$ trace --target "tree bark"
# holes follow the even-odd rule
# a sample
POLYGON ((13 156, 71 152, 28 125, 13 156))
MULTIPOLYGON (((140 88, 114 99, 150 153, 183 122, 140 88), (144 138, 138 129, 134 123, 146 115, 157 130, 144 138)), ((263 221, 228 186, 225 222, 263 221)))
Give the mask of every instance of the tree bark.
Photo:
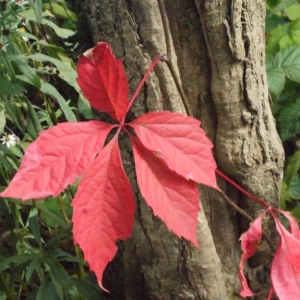
MULTIPOLYGON (((279 188, 283 164, 283 149, 277 134, 270 107, 265 69, 265 48, 264 31, 265 0, 163 0, 166 11, 167 29, 163 25, 164 16, 158 0, 90 0, 82 2, 82 8, 87 18, 94 42, 105 41, 111 44, 115 55, 123 60, 132 95, 152 59, 167 52, 166 36, 170 36, 171 61, 192 109, 193 116, 201 120, 203 128, 215 146, 214 153, 219 168, 250 192, 274 206, 278 204, 279 188)), ((123 163, 135 190, 137 209, 132 238, 120 243, 118 255, 106 270, 104 284, 111 292, 109 299, 205 299, 214 300, 239 299, 239 284, 237 272, 240 255, 239 237, 249 224, 230 207, 224 201, 217 192, 206 187, 201 187, 201 202, 203 207, 199 215, 198 238, 201 247, 197 249, 189 243, 176 237, 152 212, 142 198, 136 185, 131 151, 125 139, 121 142, 123 146, 123 163)), ((187 113, 172 74, 166 64, 160 62, 150 76, 132 108, 132 118, 150 111, 168 110, 174 112, 187 113)), ((261 254, 253 261, 248 269, 249 279, 254 289, 265 291, 269 288, 268 281, 268 261, 270 257, 268 247, 264 246, 261 254)), ((262 210, 226 183, 219 179, 219 186, 234 201, 254 217, 262 210)), ((261 299, 267 298, 262 294, 261 299)))

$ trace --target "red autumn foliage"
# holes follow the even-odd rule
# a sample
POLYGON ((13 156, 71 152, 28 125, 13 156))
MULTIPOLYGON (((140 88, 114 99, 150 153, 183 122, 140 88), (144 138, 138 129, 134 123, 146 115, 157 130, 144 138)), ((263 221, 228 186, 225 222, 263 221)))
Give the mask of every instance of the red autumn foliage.
MULTIPOLYGON (((26 199, 39 199, 49 196, 56 196, 81 175, 77 193, 73 201, 73 228, 74 242, 79 244, 90 267, 95 273, 101 288, 104 269, 117 253, 116 240, 130 237, 134 220, 135 203, 131 187, 122 165, 118 141, 119 131, 123 130, 128 134, 132 142, 138 184, 147 204, 152 207, 154 214, 160 217, 175 234, 188 240, 198 247, 196 236, 197 216, 199 209, 199 192, 195 183, 201 183, 217 189, 215 174, 216 165, 211 152, 212 145, 201 128, 199 121, 181 114, 165 112, 155 112, 143 115, 129 123, 124 123, 125 117, 148 75, 160 58, 155 59, 129 103, 127 81, 121 60, 115 58, 109 45, 105 43, 100 43, 90 51, 90 55, 81 58, 77 67, 79 85, 92 107, 105 112, 118 122, 118 124, 108 124, 101 121, 94 121, 75 123, 62 123, 45 131, 27 148, 19 170, 6 190, 0 196, 26 199), (117 127, 117 134, 109 143, 105 144, 109 132, 117 127), (131 134, 128 127, 134 130, 135 135, 131 134)), ((241 237, 242 255, 240 265, 241 297, 254 296, 248 285, 244 272, 244 264, 258 250, 262 235, 262 217, 268 212, 274 219, 280 240, 271 267, 271 285, 268 300, 274 291, 280 300, 300 299, 300 233, 297 222, 286 212, 273 208, 268 208, 262 212, 241 237), (286 230, 274 213, 282 213, 289 221, 290 231, 286 230)), ((240 190, 256 202, 268 207, 266 203, 248 193, 233 183, 240 190)), ((225 179, 231 182, 229 178, 217 171, 225 179)))
MULTIPOLYGON (((27 149, 20 168, 7 189, 1 193, 1 197, 12 197, 24 199, 40 199, 51 195, 55 196, 72 183, 82 174, 84 175, 78 185, 78 190, 73 202, 73 228, 74 242, 79 244, 90 267, 94 271, 101 287, 103 273, 106 266, 113 258, 117 250, 115 243, 119 239, 127 239, 131 234, 134 218, 134 198, 129 181, 123 169, 118 146, 118 135, 121 129, 128 133, 129 125, 135 132, 137 137, 130 135, 132 142, 138 183, 145 200, 153 209, 154 214, 160 217, 174 233, 191 241, 194 245, 199 246, 196 238, 197 216, 199 209, 199 192, 195 184, 202 183, 217 189, 215 174, 216 165, 211 150, 213 146, 200 127, 200 121, 181 114, 172 114, 168 112, 154 112, 140 117, 130 123, 124 123, 126 114, 135 98, 140 86, 129 103, 127 81, 121 60, 115 58, 109 45, 105 43, 98 43, 89 56, 81 58, 77 67, 79 84, 91 106, 108 114, 120 124, 113 125, 98 121, 75 123, 62 123, 43 132, 27 149), (119 128, 117 134, 107 145, 103 146, 110 131, 115 127, 119 128)), ((156 58, 151 68, 160 60, 156 58)), ((145 76, 144 81, 151 70, 150 67, 145 76)))
POLYGON ((241 291, 240 295, 243 297, 249 297, 255 295, 249 287, 245 276, 244 275, 244 265, 246 261, 250 257, 259 249, 259 245, 262 237, 262 217, 268 212, 274 219, 276 226, 276 230, 280 238, 271 266, 271 277, 272 287, 271 287, 268 299, 271 299, 271 294, 274 292, 280 300, 289 300, 300 299, 300 231, 296 220, 287 212, 273 208, 269 208, 259 215, 255 221, 251 223, 250 227, 241 237, 243 254, 241 259, 239 272, 241 284, 241 291), (285 216, 289 223, 290 230, 288 231, 281 223, 275 212, 279 212, 285 216))

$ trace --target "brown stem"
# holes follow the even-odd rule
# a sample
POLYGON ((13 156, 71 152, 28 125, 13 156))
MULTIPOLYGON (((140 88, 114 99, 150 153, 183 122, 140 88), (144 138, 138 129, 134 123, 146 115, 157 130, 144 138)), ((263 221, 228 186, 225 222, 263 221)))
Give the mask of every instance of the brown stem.
MULTIPOLYGON (((219 187, 218 193, 226 200, 226 202, 242 215, 250 221, 253 222, 254 220, 249 214, 234 203, 219 187)), ((262 230, 265 237, 270 247, 274 252, 276 251, 276 247, 274 245, 272 240, 268 234, 265 230, 262 230)))
POLYGON ((162 57, 162 61, 166 62, 166 63, 173 78, 181 98, 187 114, 189 116, 193 116, 193 114, 189 100, 186 96, 183 89, 179 78, 172 63, 171 50, 171 41, 168 28, 169 28, 168 21, 163 0, 158 0, 158 3, 161 15, 163 26, 165 37, 166 44, 167 54, 162 57))

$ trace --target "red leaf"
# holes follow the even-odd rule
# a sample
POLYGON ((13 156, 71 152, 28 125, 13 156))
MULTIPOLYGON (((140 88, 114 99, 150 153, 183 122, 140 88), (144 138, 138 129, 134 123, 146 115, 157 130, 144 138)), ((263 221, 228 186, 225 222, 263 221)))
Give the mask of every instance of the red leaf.
POLYGON ((196 238, 197 222, 197 216, 200 210, 199 205, 199 192, 193 181, 189 181, 185 179, 169 169, 151 152, 144 147, 137 138, 131 137, 133 147, 137 180, 142 194, 149 206, 151 206, 155 215, 159 216, 166 224, 169 229, 173 231, 176 235, 181 236, 190 241, 196 246, 199 246, 196 238))
POLYGON ((105 112, 115 119, 121 121, 126 114, 128 103, 128 84, 123 67, 122 60, 117 60, 113 54, 111 48, 107 43, 101 42, 92 50, 92 57, 86 57, 84 56, 80 58, 77 67, 78 76, 77 81, 85 96, 93 107, 98 110, 105 112))
POLYGON ((102 287, 102 278, 105 267, 113 258, 117 250, 115 243, 118 239, 125 239, 131 235, 134 218, 134 213, 135 207, 133 194, 128 180, 122 166, 118 145, 117 137, 115 137, 100 153, 81 180, 79 184, 78 191, 72 204, 74 208, 73 215, 73 225, 74 242, 79 244, 83 251, 85 259, 89 262, 91 270, 95 272, 100 286, 102 287))
POLYGON ((240 261, 239 268, 239 275, 241 286, 241 290, 240 295, 243 297, 250 297, 255 295, 250 289, 248 285, 247 280, 244 274, 244 265, 247 260, 256 253, 259 247, 261 241, 262 235, 262 218, 267 211, 264 211, 251 223, 249 229, 241 235, 241 246, 243 253, 240 261))
POLYGON ((78 177, 89 165, 94 159, 97 153, 101 150, 107 136, 110 131, 115 125, 108 124, 98 121, 87 121, 89 122, 71 123, 63 123, 53 127, 41 133, 37 140, 27 147, 25 154, 20 167, 17 173, 6 190, 0 194, 3 197, 21 198, 25 200, 34 198, 38 199, 46 197, 50 195, 56 196, 70 184, 74 182, 78 177))
POLYGON ((216 164, 212 155, 211 149, 213 145, 206 136, 204 130, 199 127, 200 121, 182 114, 165 112, 156 112, 143 115, 127 125, 133 128, 144 146, 151 151, 165 163, 169 169, 173 170, 178 174, 186 178, 212 187, 218 189, 215 174, 216 164))
POLYGON ((297 223, 288 213, 280 210, 276 210, 284 214, 288 218, 292 232, 291 233, 287 231, 277 218, 273 215, 276 225, 276 229, 280 237, 280 241, 277 249, 273 259, 271 270, 271 277, 273 288, 277 295, 280 300, 300 299, 300 248, 299 231, 297 223))

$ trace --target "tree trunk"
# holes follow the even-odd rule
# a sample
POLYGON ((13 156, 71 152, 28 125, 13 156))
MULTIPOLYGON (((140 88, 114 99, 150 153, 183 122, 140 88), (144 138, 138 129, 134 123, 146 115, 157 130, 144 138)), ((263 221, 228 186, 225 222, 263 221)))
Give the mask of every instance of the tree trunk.
MULTIPOLYGON (((152 59, 167 52, 166 36, 169 36, 172 63, 192 109, 193 116, 201 120, 203 128, 215 146, 214 154, 219 168, 247 190, 274 206, 278 204, 279 188, 283 164, 283 150, 276 131, 270 107, 265 69, 265 43, 264 34, 265 0, 164 0, 166 15, 164 19, 161 0, 90 0, 82 2, 82 8, 87 18, 94 42, 105 41, 111 44, 115 55, 123 60, 132 95, 152 59), (162 23, 167 19, 167 27, 162 23)), ((241 253, 238 238, 249 224, 212 189, 201 187, 201 197, 202 209, 199 215, 198 238, 200 245, 199 249, 182 239, 178 239, 153 213, 142 198, 136 185, 131 156, 126 140, 123 140, 123 163, 134 186, 137 206, 135 222, 132 238, 120 243, 118 255, 106 270, 104 286, 111 290, 110 299, 203 299, 215 300, 239 299, 238 265, 241 253)), ((132 109, 132 116, 136 117, 146 112, 164 110, 187 113, 174 78, 167 65, 161 61, 149 77, 132 109)), ((252 288, 263 293, 260 299, 266 299, 264 292, 269 289, 268 276, 268 265, 270 254, 267 246, 263 246, 260 254, 249 264, 248 275, 252 288)), ((220 188, 234 201, 254 217, 262 209, 242 195, 222 180, 218 180, 220 188)))

